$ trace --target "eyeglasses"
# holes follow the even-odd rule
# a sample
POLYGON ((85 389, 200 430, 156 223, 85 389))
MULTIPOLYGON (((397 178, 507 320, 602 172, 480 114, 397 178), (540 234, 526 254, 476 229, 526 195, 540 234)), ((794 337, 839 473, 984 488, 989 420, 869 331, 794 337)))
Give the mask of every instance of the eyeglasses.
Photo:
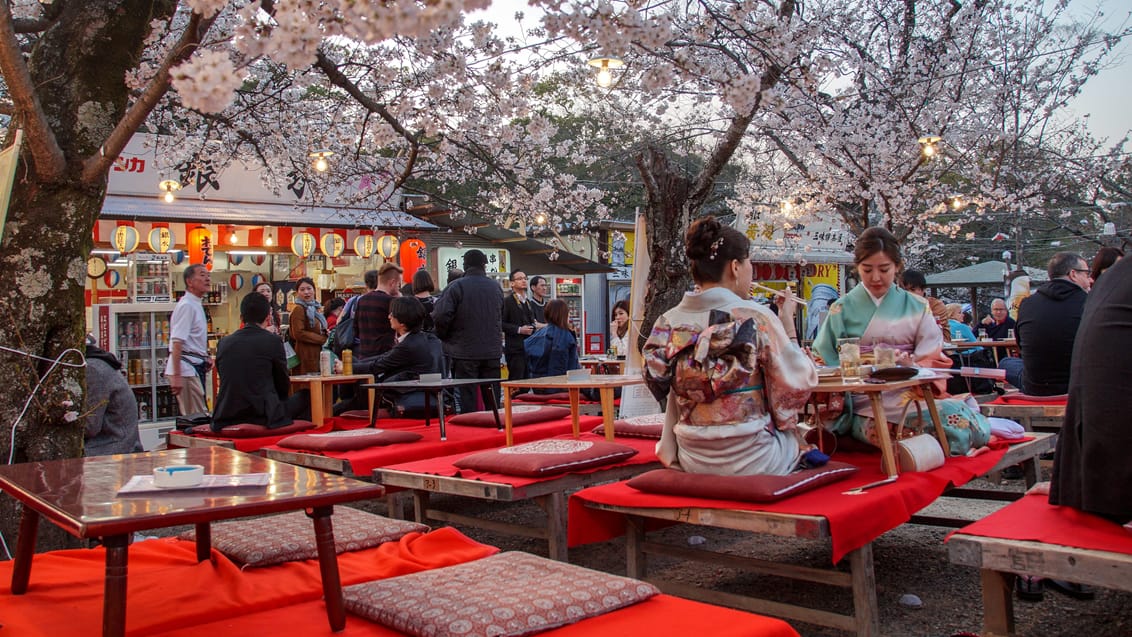
POLYGON ((1092 271, 1088 270, 1090 269, 1073 268, 1072 271, 1082 273, 1088 274, 1092 271))

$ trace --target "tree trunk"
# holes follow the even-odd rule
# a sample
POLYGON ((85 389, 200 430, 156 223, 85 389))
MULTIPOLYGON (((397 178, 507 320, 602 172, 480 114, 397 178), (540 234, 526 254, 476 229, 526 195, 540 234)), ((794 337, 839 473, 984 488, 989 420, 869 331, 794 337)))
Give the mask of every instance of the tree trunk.
MULTIPOLYGON (((88 0, 66 3, 24 59, 7 48, 8 71, 25 73, 34 96, 23 94, 9 129, 23 128, 29 132, 21 155, 0 248, 4 261, 0 279, 0 344, 24 353, 2 352, 0 370, 8 400, 0 401, 0 452, 15 463, 81 457, 83 452, 84 368, 53 364, 54 360, 74 364, 82 360, 74 351, 84 351, 86 259, 92 246, 92 229, 100 211, 107 184, 106 172, 83 179, 83 161, 96 155, 127 110, 128 91, 124 81, 125 72, 136 66, 152 19, 170 17, 177 3, 167 0, 88 0), (49 170, 42 158, 62 154, 63 172, 49 170)), ((0 497, 0 529, 9 547, 14 547, 20 507, 10 497, 0 497)), ((40 524, 38 550, 74 545, 74 540, 48 524, 40 524)))
POLYGON ((686 257, 684 235, 692 217, 689 198, 692 180, 687 176, 674 171, 663 152, 651 147, 636 159, 646 187, 647 205, 645 210, 647 243, 651 260, 640 341, 637 346, 642 346, 658 316, 679 303, 692 282, 686 257))

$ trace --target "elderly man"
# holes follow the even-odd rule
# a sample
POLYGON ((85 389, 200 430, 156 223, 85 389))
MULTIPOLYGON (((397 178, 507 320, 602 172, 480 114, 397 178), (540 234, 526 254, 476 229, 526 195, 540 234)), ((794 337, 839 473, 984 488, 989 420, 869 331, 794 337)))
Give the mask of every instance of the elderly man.
POLYGON ((1006 381, 1028 394, 1043 396, 1065 394, 1068 389, 1073 348, 1088 292, 1092 285, 1088 264, 1077 253, 1059 252, 1052 257, 1047 267, 1049 281, 1021 303, 1015 332, 1022 359, 1010 357, 1001 360, 999 367, 1006 370, 1006 381))
MULTIPOLYGON (((1016 329, 1016 322, 1009 314, 1008 308, 1004 299, 998 298, 991 301, 990 314, 981 321, 979 327, 985 329, 988 338, 997 340, 1008 339, 1011 331, 1016 329)), ((995 347, 994 352, 995 360, 1002 360, 1010 354, 1007 347, 995 347)))
POLYGON ((176 397, 181 415, 185 415, 206 412, 207 408, 204 389, 205 385, 205 376, 211 368, 212 361, 208 353, 207 320, 201 299, 210 289, 210 273, 204 264, 194 264, 187 267, 183 274, 187 292, 178 302, 172 314, 170 324, 170 349, 165 371, 172 392, 176 397))

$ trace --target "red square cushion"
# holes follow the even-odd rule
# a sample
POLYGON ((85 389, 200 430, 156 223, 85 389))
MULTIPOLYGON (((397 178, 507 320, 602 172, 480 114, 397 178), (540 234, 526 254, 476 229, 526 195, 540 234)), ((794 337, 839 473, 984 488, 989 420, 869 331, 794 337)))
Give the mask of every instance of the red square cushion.
MULTIPOLYGON (((212 546, 233 560, 251 567, 266 566, 292 561, 310 560, 318 557, 313 523, 302 510, 283 514, 212 524, 210 534, 212 546)), ((420 523, 388 518, 349 507, 336 506, 332 519, 336 553, 366 549, 386 542, 395 541, 412 532, 427 532, 430 528, 420 523)), ((181 539, 196 541, 195 528, 180 534, 181 539)))
POLYGON ((337 417, 349 419, 356 419, 369 421, 370 417, 370 414, 368 410, 361 409, 357 410, 350 410, 342 413, 337 417))
POLYGON ((569 392, 563 391, 561 392, 549 393, 545 394, 527 393, 519 394, 512 397, 514 401, 537 403, 562 402, 569 402, 569 392))
MULTIPOLYGON (((614 421, 614 436, 620 436, 653 439, 660 440, 665 420, 665 413, 660 413, 623 419, 614 421)), ((599 425, 591 431, 597 435, 604 435, 604 425, 599 425)))
POLYGON ((661 469, 648 472, 627 481, 629 486, 645 492, 681 496, 751 502, 774 502, 811 489, 847 478, 858 471, 858 467, 845 463, 831 461, 822 467, 798 471, 782 476, 771 475, 725 476, 689 473, 671 469, 661 469))
POLYGON ((423 438, 422 434, 405 431, 392 431, 366 428, 362 429, 346 430, 317 434, 299 434, 282 439, 277 444, 283 447, 297 449, 319 451, 346 451, 393 444, 415 442, 423 438))
MULTIPOLYGON (((512 426, 519 426, 562 419, 570 416, 570 410, 566 408, 543 405, 512 405, 512 426)), ((471 412, 449 417, 447 423, 456 425, 482 427, 497 427, 495 417, 491 410, 471 412)), ((500 410, 500 423, 503 423, 504 413, 500 410)))
POLYGON ((537 477, 554 475, 617 463, 636 454, 637 450, 627 446, 603 441, 588 441, 569 439, 545 439, 508 447, 474 453, 452 463, 459 468, 509 475, 537 477))
POLYGON ((246 423, 226 426, 218 432, 213 432, 209 425, 198 425, 188 431, 193 434, 208 436, 234 438, 252 438, 283 435, 301 432, 315 427, 313 422, 302 420, 295 420, 289 425, 272 429, 262 425, 246 423))
POLYGON ((660 592, 652 584, 519 552, 508 552, 466 563, 350 586, 344 589, 347 610, 405 634, 417 636, 458 635, 465 637, 487 637, 531 635, 600 615, 649 599, 660 592))
POLYGON ((991 403, 998 404, 1058 404, 1063 405, 1067 404, 1067 394, 1044 396, 1028 395, 1021 392, 1004 394, 991 403))

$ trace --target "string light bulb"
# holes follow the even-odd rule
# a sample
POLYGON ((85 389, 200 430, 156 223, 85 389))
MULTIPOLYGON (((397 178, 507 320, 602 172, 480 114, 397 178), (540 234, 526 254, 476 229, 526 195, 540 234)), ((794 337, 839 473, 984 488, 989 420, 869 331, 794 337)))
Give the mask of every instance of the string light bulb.
POLYGON ((229 238, 229 243, 232 245, 236 245, 238 242, 238 236, 233 226, 229 238))
POLYGON ((267 246, 272 246, 274 245, 274 241, 272 235, 268 234, 265 238, 264 241, 264 245, 267 246))
POLYGON ((942 140, 941 136, 933 135, 928 135, 919 138, 918 141, 921 147, 921 154, 926 159, 932 159, 938 155, 938 145, 942 140))
POLYGON ((534 220, 537 225, 545 225, 547 221, 547 216, 543 213, 539 213, 535 216, 534 220))
POLYGON ((329 168, 329 163, 326 159, 334 154, 334 152, 326 149, 319 149, 321 150, 312 151, 309 155, 314 158, 313 167, 317 172, 326 172, 329 168))
POLYGON ((164 180, 159 183, 159 188, 163 193, 162 198, 167 203, 172 203, 175 201, 175 197, 174 193, 182 188, 181 182, 174 180, 164 180))
POLYGON ((612 70, 624 66, 624 62, 621 59, 613 57, 600 57, 589 60, 588 64, 598 69, 595 80, 598 85, 603 88, 608 88, 613 85, 614 79, 612 70))

